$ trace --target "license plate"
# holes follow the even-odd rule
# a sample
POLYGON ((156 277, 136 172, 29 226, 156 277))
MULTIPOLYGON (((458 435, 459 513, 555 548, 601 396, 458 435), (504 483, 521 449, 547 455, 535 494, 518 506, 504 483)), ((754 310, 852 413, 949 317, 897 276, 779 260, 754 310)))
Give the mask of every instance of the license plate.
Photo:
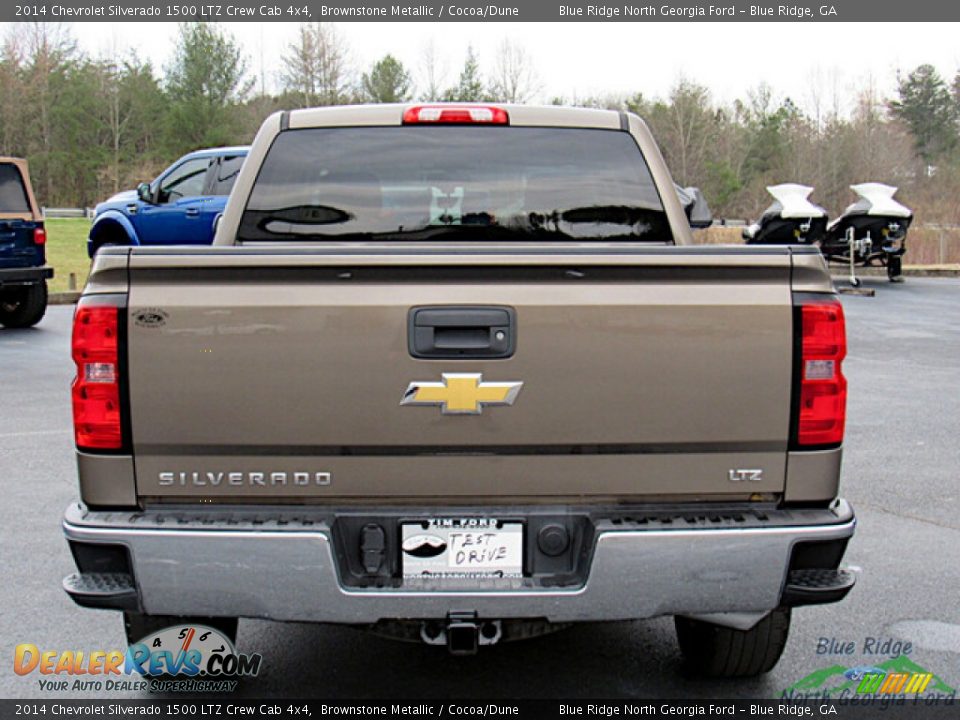
POLYGON ((522 577, 523 557, 523 527, 521 523, 500 522, 495 519, 464 518, 460 519, 434 519, 402 525, 401 554, 404 577, 522 577))

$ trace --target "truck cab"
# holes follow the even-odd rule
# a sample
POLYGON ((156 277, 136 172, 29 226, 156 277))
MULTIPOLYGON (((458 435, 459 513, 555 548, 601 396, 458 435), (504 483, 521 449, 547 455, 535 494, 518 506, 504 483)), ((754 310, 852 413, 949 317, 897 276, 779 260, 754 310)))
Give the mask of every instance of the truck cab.
POLYGON ((223 211, 228 197, 248 151, 248 147, 223 147, 196 151, 183 156, 165 170, 150 183, 142 183, 134 190, 124 191, 97 205, 93 224, 88 237, 88 253, 91 258, 104 245, 206 245, 212 242, 216 223, 223 211))

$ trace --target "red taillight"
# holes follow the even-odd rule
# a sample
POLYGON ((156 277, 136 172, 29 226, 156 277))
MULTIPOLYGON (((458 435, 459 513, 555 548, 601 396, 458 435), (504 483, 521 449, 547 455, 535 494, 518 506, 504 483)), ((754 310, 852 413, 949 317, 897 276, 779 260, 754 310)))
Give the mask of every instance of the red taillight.
POLYGON ((35 245, 44 245, 47 239, 46 232, 44 227, 36 227, 34 230, 33 241, 35 245))
POLYGON ((490 106, 415 106, 406 110, 403 115, 403 124, 490 124, 509 125, 509 115, 504 109, 490 106))
POLYGON ((797 443, 802 446, 837 444, 842 443, 844 432, 847 386, 841 365, 846 353, 845 321, 842 305, 836 300, 805 302, 801 305, 801 348, 799 414, 797 428, 797 443))
POLYGON ((81 304, 75 312, 72 337, 72 355, 77 367, 77 374, 72 387, 75 438, 78 449, 115 450, 123 446, 119 381, 119 348, 118 344, 119 310, 116 306, 90 305, 81 304))

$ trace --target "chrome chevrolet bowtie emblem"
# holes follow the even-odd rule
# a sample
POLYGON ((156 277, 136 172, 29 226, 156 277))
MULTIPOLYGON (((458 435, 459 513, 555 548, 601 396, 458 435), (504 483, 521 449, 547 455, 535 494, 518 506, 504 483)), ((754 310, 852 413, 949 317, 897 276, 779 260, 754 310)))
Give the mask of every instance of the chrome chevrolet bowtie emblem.
POLYGON ((429 382, 419 381, 411 382, 405 392, 400 405, 425 405, 440 406, 443 414, 481 414, 483 405, 512 405, 522 386, 523 382, 483 382, 481 373, 442 373, 442 382, 429 382))

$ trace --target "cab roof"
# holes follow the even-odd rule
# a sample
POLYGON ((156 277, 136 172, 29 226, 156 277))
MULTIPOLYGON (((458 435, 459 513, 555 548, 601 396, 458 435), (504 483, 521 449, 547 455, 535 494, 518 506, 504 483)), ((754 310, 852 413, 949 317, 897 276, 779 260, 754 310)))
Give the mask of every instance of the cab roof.
POLYGON ((246 155, 249 151, 249 146, 227 146, 223 147, 218 147, 201 149, 188 153, 185 157, 205 157, 227 155, 246 155))
POLYGON ((422 103, 354 105, 299 109, 287 112, 287 126, 291 129, 338 126, 380 126, 401 125, 405 110, 416 107, 500 108, 507 112, 510 126, 537 126, 611 129, 624 129, 625 114, 617 111, 600 109, 494 103, 422 103))
POLYGON ((25 192, 31 211, 30 213, 16 213, 4 212, 0 208, 0 218, 7 219, 17 219, 30 220, 42 222, 43 218, 42 213, 37 203, 31 184, 27 160, 22 158, 9 156, 0 156, 0 164, 11 164, 17 167, 22 178, 25 192))

